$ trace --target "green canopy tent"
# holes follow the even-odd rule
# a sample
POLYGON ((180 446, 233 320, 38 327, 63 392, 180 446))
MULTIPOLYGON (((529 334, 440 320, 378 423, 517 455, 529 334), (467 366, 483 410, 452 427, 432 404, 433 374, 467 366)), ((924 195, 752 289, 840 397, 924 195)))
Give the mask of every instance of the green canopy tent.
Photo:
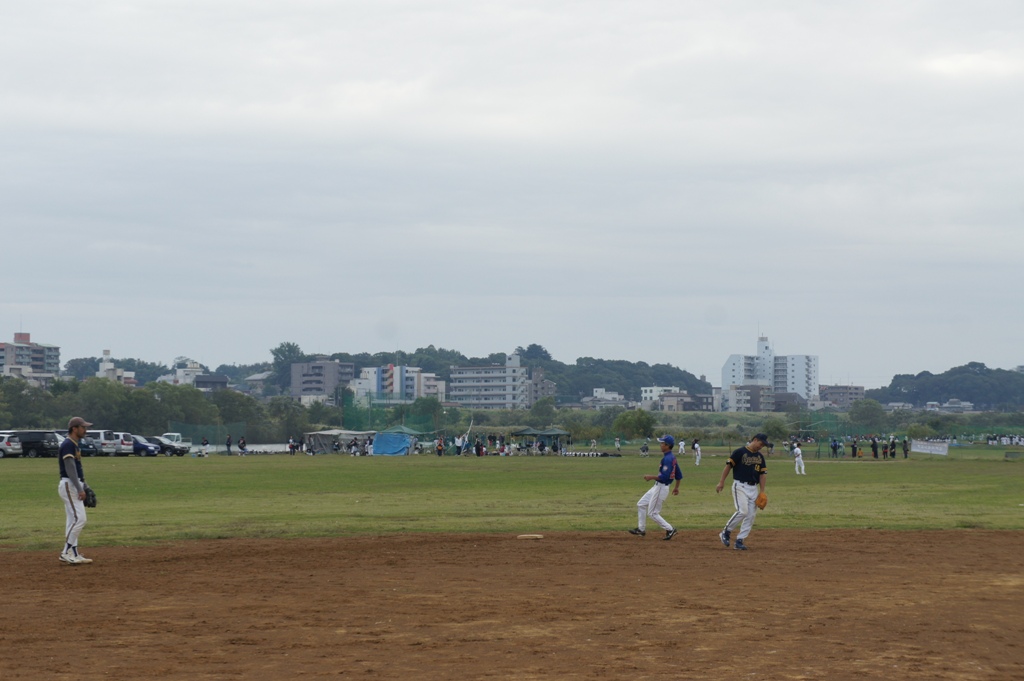
POLYGON ((558 449, 562 449, 569 440, 570 433, 562 429, 553 426, 537 432, 537 439, 543 442, 549 447, 553 449, 556 441, 559 445, 558 449))

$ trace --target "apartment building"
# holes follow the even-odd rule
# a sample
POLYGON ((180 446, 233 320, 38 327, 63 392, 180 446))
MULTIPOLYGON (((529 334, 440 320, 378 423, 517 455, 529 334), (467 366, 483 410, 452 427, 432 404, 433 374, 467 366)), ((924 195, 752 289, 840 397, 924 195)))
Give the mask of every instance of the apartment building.
POLYGON ((726 408, 725 392, 732 387, 761 386, 773 392, 782 393, 796 393, 806 400, 816 400, 819 396, 819 357, 814 355, 776 355, 767 337, 760 336, 757 345, 757 355, 731 355, 722 368, 723 411, 734 411, 726 408))
POLYGON ((291 375, 290 396, 302 402, 312 402, 316 401, 329 402, 333 399, 337 388, 346 386, 354 377, 355 367, 353 363, 346 363, 330 359, 325 356, 318 356, 313 361, 291 364, 291 375))
POLYGON ((484 366, 452 366, 448 390, 448 400, 464 407, 478 409, 517 409, 528 408, 530 395, 528 368, 521 366, 519 354, 507 355, 504 365, 499 364, 484 366))

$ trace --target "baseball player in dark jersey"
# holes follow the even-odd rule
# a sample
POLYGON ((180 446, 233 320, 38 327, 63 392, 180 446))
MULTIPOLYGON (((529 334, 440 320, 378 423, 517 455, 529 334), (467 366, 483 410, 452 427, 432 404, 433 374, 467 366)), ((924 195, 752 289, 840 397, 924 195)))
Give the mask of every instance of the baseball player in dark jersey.
POLYGON ((759 452, 768 442, 767 435, 759 433, 755 435, 747 445, 734 451, 724 467, 720 481, 716 487, 716 494, 723 490, 727 475, 731 469, 733 476, 732 495, 736 511, 730 518, 719 537, 724 546, 729 547, 732 533, 736 526, 741 526, 733 546, 737 550, 748 550, 744 541, 751 531, 757 508, 755 503, 760 492, 765 491, 766 481, 766 466, 764 456, 759 452))
POLYGON ((645 536, 646 518, 650 517, 667 532, 663 540, 670 540, 677 534, 677 530, 662 517, 660 513, 663 504, 670 492, 670 485, 675 479, 675 487, 671 490, 671 494, 678 495, 680 482, 683 476, 679 467, 675 456, 672 451, 675 445, 674 436, 666 435, 658 440, 663 455, 657 475, 645 475, 644 480, 656 482, 643 496, 637 503, 638 511, 638 526, 628 532, 637 536, 645 536))
POLYGON ((64 503, 66 515, 65 545, 59 557, 60 562, 72 565, 92 563, 91 559, 86 558, 78 552, 78 538, 87 521, 84 503, 87 488, 81 462, 80 439, 85 436, 87 429, 93 425, 80 417, 74 417, 68 423, 68 436, 61 444, 59 452, 60 478, 58 493, 64 503))

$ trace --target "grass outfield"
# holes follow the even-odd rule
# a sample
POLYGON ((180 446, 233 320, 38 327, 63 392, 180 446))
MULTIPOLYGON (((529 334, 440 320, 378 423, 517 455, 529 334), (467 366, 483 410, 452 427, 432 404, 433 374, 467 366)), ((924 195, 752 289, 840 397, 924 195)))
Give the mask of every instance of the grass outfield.
MULTIPOLYGON (((193 538, 326 536, 359 533, 430 532, 519 532, 625 530, 636 524, 635 503, 649 486, 641 477, 656 470, 658 457, 588 458, 534 457, 377 457, 264 455, 247 457, 177 458, 87 458, 85 472, 101 498, 99 508, 90 511, 82 545, 132 545, 193 538)), ((790 458, 778 454, 769 461, 769 507, 758 515, 757 528, 1024 529, 1024 461, 1005 462, 994 457, 966 457, 926 457, 885 462, 817 459, 806 454, 807 476, 795 476, 790 458)), ((54 459, 0 459, 0 546, 18 549, 50 548, 60 541, 65 515, 56 493, 58 464, 54 459)), ((724 465, 724 451, 716 456, 706 453, 699 468, 688 455, 681 461, 685 477, 679 497, 670 497, 663 512, 676 527, 718 529, 733 511, 729 495, 713 491, 724 465)))

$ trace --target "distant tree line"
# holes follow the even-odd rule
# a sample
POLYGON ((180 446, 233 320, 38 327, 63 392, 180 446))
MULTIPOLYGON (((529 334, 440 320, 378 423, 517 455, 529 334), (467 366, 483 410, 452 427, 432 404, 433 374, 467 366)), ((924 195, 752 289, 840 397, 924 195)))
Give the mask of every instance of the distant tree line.
POLYGON ((883 404, 902 402, 922 407, 929 402, 944 403, 953 398, 972 402, 976 410, 1007 411, 1018 411, 1024 403, 1024 373, 1000 369, 991 369, 981 362, 971 362, 962 366, 952 368, 941 374, 922 372, 916 375, 904 374, 895 375, 889 386, 866 391, 864 396, 883 404))

